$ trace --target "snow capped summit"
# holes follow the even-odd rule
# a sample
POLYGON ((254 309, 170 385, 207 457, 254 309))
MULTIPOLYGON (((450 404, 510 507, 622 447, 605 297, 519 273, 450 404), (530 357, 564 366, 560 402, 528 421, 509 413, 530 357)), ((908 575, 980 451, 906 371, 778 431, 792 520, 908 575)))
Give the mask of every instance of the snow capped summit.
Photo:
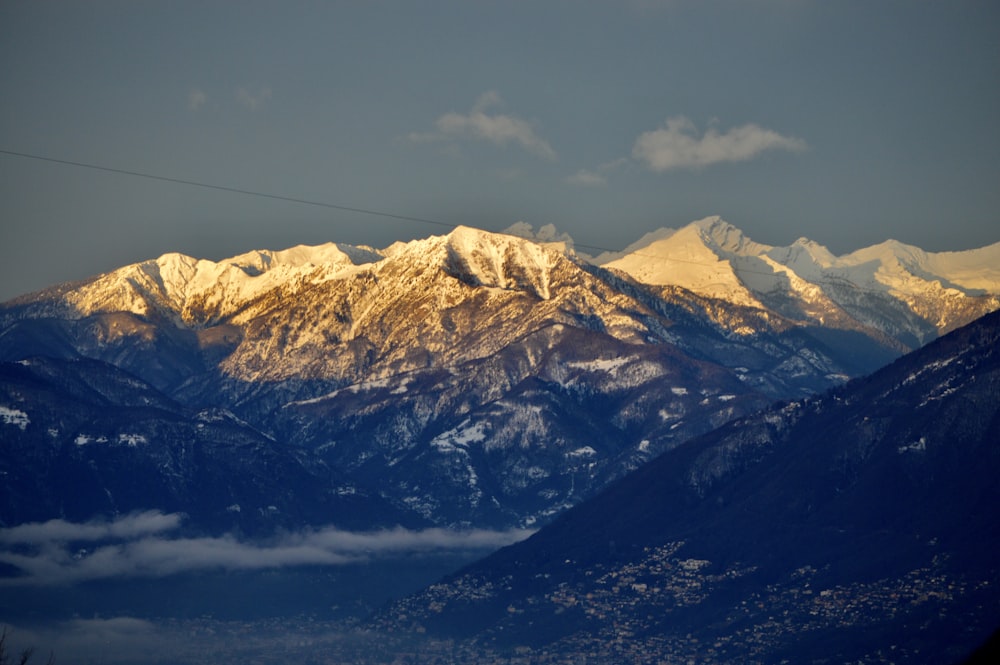
POLYGON ((879 244, 858 250, 839 259, 838 267, 861 269, 866 266, 873 269, 870 276, 877 281, 892 288, 904 289, 908 287, 920 290, 920 282, 937 282, 941 287, 956 289, 968 295, 1000 294, 1000 242, 978 249, 956 252, 929 253, 919 248, 893 240, 889 240, 879 244))
POLYGON ((741 232, 717 217, 710 217, 677 230, 664 229, 648 234, 620 255, 603 255, 594 260, 601 266, 623 272, 640 282, 657 286, 676 285, 705 296, 723 299, 742 305, 759 306, 760 304, 738 277, 731 259, 738 255, 734 250, 740 250, 752 243, 741 232))
POLYGON ((380 260, 382 256, 369 247, 359 247, 329 242, 323 245, 313 246, 299 245, 282 251, 259 250, 240 255, 220 262, 240 267, 251 275, 260 274, 279 267, 293 268, 315 266, 342 267, 348 265, 359 265, 380 260))
MULTIPOLYGON (((486 288, 553 302, 553 316, 603 318, 607 303, 577 288, 594 276, 583 278, 578 268, 585 257, 574 254, 571 238, 549 224, 537 230, 521 221, 499 234, 461 226, 445 235, 398 243, 381 250, 332 243, 279 250, 256 250, 216 262, 174 253, 121 268, 78 285, 68 285, 29 305, 32 310, 74 319, 110 312, 129 313, 145 319, 166 319, 179 328, 209 329, 222 323, 244 325, 271 309, 286 307, 289 298, 331 282, 343 285, 345 304, 331 319, 346 339, 354 339, 373 317, 383 316, 398 297, 385 291, 395 280, 436 300, 435 308, 451 307, 471 296, 440 279, 447 276, 471 288, 486 288), (382 280, 377 292, 355 277, 382 280)), ((838 257, 821 245, 802 237, 784 248, 757 243, 724 219, 714 215, 677 229, 658 229, 619 252, 605 253, 590 262, 626 276, 660 294, 675 288, 730 306, 746 308, 787 319, 782 325, 820 326, 890 337, 910 349, 1000 306, 1000 243, 972 251, 932 253, 892 240, 838 257)), ((633 319, 615 315, 606 325, 619 336, 646 335, 633 319)), ((757 324, 732 323, 731 330, 751 334, 757 324)), ((724 324, 731 316, 715 314, 716 323, 724 324)))
POLYGON ((803 237, 798 239, 788 247, 772 247, 766 254, 777 263, 788 267, 804 278, 819 277, 822 271, 831 267, 838 260, 825 246, 803 237))
POLYGON ((258 250, 215 262, 170 252, 156 259, 130 265, 98 277, 68 294, 66 300, 82 316, 103 311, 123 311, 145 316, 159 314, 186 324, 208 325, 234 313, 256 298, 288 282, 299 280, 318 282, 337 277, 382 257, 368 248, 329 243, 315 247, 299 246, 280 251, 258 250))
MULTIPOLYGON (((252 251, 216 262, 173 253, 0 305, 0 360, 87 358, 116 366, 191 408, 225 408, 270 440, 315 453, 320 464, 345 471, 359 487, 376 482, 379 495, 401 509, 446 524, 527 524, 546 519, 593 489, 697 433, 775 399, 807 395, 871 370, 942 330, 999 307, 996 285, 999 246, 941 256, 889 242, 839 259, 808 239, 780 249, 755 242, 726 221, 713 216, 684 227, 653 232, 620 254, 600 256, 592 266, 572 251, 568 237, 549 226, 536 231, 523 223, 501 234, 460 226, 448 233, 375 249, 335 244, 252 251)), ((28 414, 30 431, 39 418, 13 401, 3 405, 28 414)))
POLYGON ((597 264, 624 272, 641 283, 657 286, 678 286, 698 294, 746 306, 770 308, 801 323, 827 325, 872 328, 893 336, 911 349, 1000 306, 1000 244, 963 252, 932 253, 892 240, 838 257, 820 244, 801 237, 788 247, 774 247, 755 242, 720 217, 708 217, 677 230, 665 229, 649 234, 620 253, 603 255, 594 260, 597 264))
POLYGON ((756 255, 771 248, 753 241, 740 230, 718 216, 711 216, 688 225, 698 230, 705 245, 721 252, 741 256, 749 256, 756 255))
POLYGON ((492 234, 464 227, 458 227, 448 235, 448 269, 457 277, 472 284, 498 288, 513 288, 530 291, 542 299, 549 299, 550 273, 559 261, 565 259, 555 251, 531 241, 502 234, 492 234))

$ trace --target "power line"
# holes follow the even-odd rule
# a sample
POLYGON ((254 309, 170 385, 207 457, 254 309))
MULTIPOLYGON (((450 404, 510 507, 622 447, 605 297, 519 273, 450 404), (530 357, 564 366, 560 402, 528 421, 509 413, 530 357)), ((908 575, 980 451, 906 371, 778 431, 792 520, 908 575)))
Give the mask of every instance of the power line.
MULTIPOLYGON (((275 200, 388 218, 398 220, 422 223, 455 229, 458 225, 433 219, 399 214, 326 202, 252 190, 154 174, 142 171, 112 167, 88 162, 83 162, 9 150, 0 148, 0 154, 104 172, 141 178, 157 181, 196 187, 275 200)), ((618 251, 609 248, 582 244, 574 242, 575 246, 600 252, 614 252, 618 251)), ((691 262, 680 259, 670 259, 682 262, 691 262)))
POLYGON ((138 171, 111 167, 91 163, 75 161, 14 151, 4 149, 0 149, 1 154, 70 166, 170 183, 196 187, 300 204, 401 220, 455 228, 456 225, 436 220, 386 212, 294 197, 283 195, 165 176, 138 171))
MULTIPOLYGON (((0 154, 39 161, 164 182, 299 204, 375 216, 404 221, 421 223, 455 229, 458 225, 433 219, 399 214, 283 195, 154 174, 146 172, 112 167, 96 164, 9 150, 0 148, 0 154)), ((687 264, 713 267, 716 263, 645 253, 638 251, 630 254, 642 257, 687 264)), ((860 286, 847 281, 835 281, 819 279, 813 283, 825 283, 832 286, 846 286, 862 291, 860 286)), ((574 246, 599 252, 621 253, 619 250, 573 242, 574 246)), ((774 277, 778 273, 744 268, 738 272, 774 277)))

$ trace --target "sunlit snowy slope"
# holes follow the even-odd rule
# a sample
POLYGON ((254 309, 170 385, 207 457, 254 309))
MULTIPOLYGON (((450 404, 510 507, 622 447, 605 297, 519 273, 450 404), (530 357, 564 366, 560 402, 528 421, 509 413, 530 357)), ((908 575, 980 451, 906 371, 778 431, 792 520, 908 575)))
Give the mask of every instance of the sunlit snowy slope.
POLYGON ((1000 306, 1000 242, 980 249, 957 252, 928 253, 918 248, 891 240, 838 257, 817 243, 801 237, 788 247, 774 247, 754 242, 731 224, 717 217, 709 217, 680 229, 662 229, 647 235, 620 253, 603 254, 594 260, 604 267, 621 271, 646 284, 679 286, 702 295, 748 306, 770 308, 794 320, 835 327, 857 325, 884 331, 912 349, 1000 306))
MULTIPOLYGON (((647 237, 621 254, 589 260, 574 253, 571 239, 548 228, 535 235, 522 223, 503 235, 469 228, 379 249, 334 244, 252 252, 218 262, 171 254, 10 301, 0 307, 0 360, 14 362, 43 357, 56 361, 94 360, 126 373, 192 418, 210 408, 231 417, 315 475, 331 474, 330 486, 376 501, 375 521, 406 514, 418 523, 508 525, 539 524, 664 450, 778 399, 804 396, 873 370, 915 346, 1000 305, 996 257, 1000 245, 958 254, 927 254, 892 242, 839 258, 803 239, 784 249, 754 243, 727 222, 714 218, 647 237)), ((111 442, 138 435, 150 445, 129 447, 135 456, 173 443, 162 426, 142 433, 129 425, 129 396, 118 387, 85 408, 100 409, 103 431, 85 427, 86 418, 56 423, 46 421, 59 412, 10 387, 2 402, 0 432, 52 454, 33 459, 50 477, 61 464, 101 466, 100 446, 75 446, 76 439, 111 442)), ((88 474, 96 511, 159 507, 113 496, 107 474, 88 474)), ((272 504, 235 488, 212 499, 205 514, 226 515, 226 506, 250 504, 265 523, 272 504)), ((67 366, 45 364, 53 404, 77 381, 67 366)), ((287 490, 286 512, 310 500, 305 485, 287 490)), ((32 492, 57 490, 38 486, 8 501, 30 501, 32 492)), ((342 518, 331 507, 327 522, 342 518)), ((170 471, 152 465, 153 476, 170 471)))

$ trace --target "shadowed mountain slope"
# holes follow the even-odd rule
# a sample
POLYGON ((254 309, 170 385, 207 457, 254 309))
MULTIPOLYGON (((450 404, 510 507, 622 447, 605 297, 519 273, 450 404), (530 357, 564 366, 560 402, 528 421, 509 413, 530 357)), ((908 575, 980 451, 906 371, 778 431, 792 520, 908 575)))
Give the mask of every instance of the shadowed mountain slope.
POLYGON ((991 314, 868 376, 814 398, 787 403, 735 421, 669 451, 565 514, 524 542, 509 547, 383 612, 374 624, 397 632, 418 628, 432 635, 467 638, 471 648, 487 654, 517 648, 523 653, 648 662, 694 659, 722 663, 771 662, 955 662, 973 650, 1000 622, 1000 487, 1000 314, 991 314))

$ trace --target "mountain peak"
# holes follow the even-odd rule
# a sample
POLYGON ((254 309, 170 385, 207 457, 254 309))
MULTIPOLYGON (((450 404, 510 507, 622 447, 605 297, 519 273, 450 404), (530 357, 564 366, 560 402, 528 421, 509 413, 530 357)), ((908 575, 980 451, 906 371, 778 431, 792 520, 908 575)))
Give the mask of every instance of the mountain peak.
POLYGON ((659 229, 618 253, 606 253, 593 260, 596 264, 622 271, 638 281, 653 286, 676 285, 703 296, 749 306, 769 308, 790 320, 807 324, 846 326, 851 329, 873 327, 912 348, 1000 306, 1000 268, 1000 244, 966 252, 931 253, 893 239, 837 258, 826 247, 803 237, 783 248, 757 243, 717 215, 699 220, 679 229, 659 229), (883 313, 872 317, 876 301, 883 313))
POLYGON ((698 229, 706 245, 721 252, 736 255, 756 255, 771 249, 770 247, 756 242, 751 239, 739 229, 718 216, 711 216, 688 225, 698 229))
POLYGON ((546 224, 540 227, 535 231, 532 225, 523 221, 519 221, 503 230, 503 233, 526 239, 534 242, 546 244, 562 244, 566 247, 573 247, 573 238, 568 234, 564 232, 559 232, 557 228, 554 224, 546 224))
POLYGON ((533 241, 511 235, 492 233, 459 225, 447 237, 447 261, 446 268, 452 275, 472 285, 500 288, 518 288, 533 292, 542 299, 549 299, 550 271, 561 258, 561 254, 533 241))
POLYGON ((836 263, 837 259, 826 247, 805 237, 801 237, 787 247, 774 247, 765 254, 779 264, 787 266, 802 278, 808 279, 822 276, 822 271, 831 267, 836 263))
POLYGON ((851 263, 877 260, 883 262, 898 262, 908 267, 914 267, 926 264, 928 253, 915 246, 906 244, 893 239, 889 239, 875 245, 857 250, 842 258, 846 261, 851 263))
POLYGON ((103 311, 129 312, 144 316, 156 311, 180 323, 203 325, 235 312, 246 303, 292 279, 322 282, 383 258, 368 247, 355 247, 331 242, 316 246, 299 245, 285 250, 255 250, 216 262, 175 252, 164 254, 157 258, 129 265, 97 277, 67 293, 65 300, 81 315, 103 311))
POLYGON ((382 256, 369 247, 361 247, 329 242, 324 244, 313 246, 299 245, 283 250, 255 250, 220 261, 219 263, 234 265, 244 270, 248 275, 255 276, 279 266, 294 268, 314 266, 334 266, 341 267, 347 264, 358 265, 381 260, 382 256))
POLYGON ((597 258, 598 265, 623 271, 639 281, 650 285, 676 285, 697 293, 711 297, 728 299, 743 305, 757 305, 756 300, 738 278, 729 259, 736 251, 756 244, 749 240, 737 229, 718 217, 710 217, 690 224, 678 230, 664 229, 648 234, 639 242, 620 254, 607 254, 597 258))

